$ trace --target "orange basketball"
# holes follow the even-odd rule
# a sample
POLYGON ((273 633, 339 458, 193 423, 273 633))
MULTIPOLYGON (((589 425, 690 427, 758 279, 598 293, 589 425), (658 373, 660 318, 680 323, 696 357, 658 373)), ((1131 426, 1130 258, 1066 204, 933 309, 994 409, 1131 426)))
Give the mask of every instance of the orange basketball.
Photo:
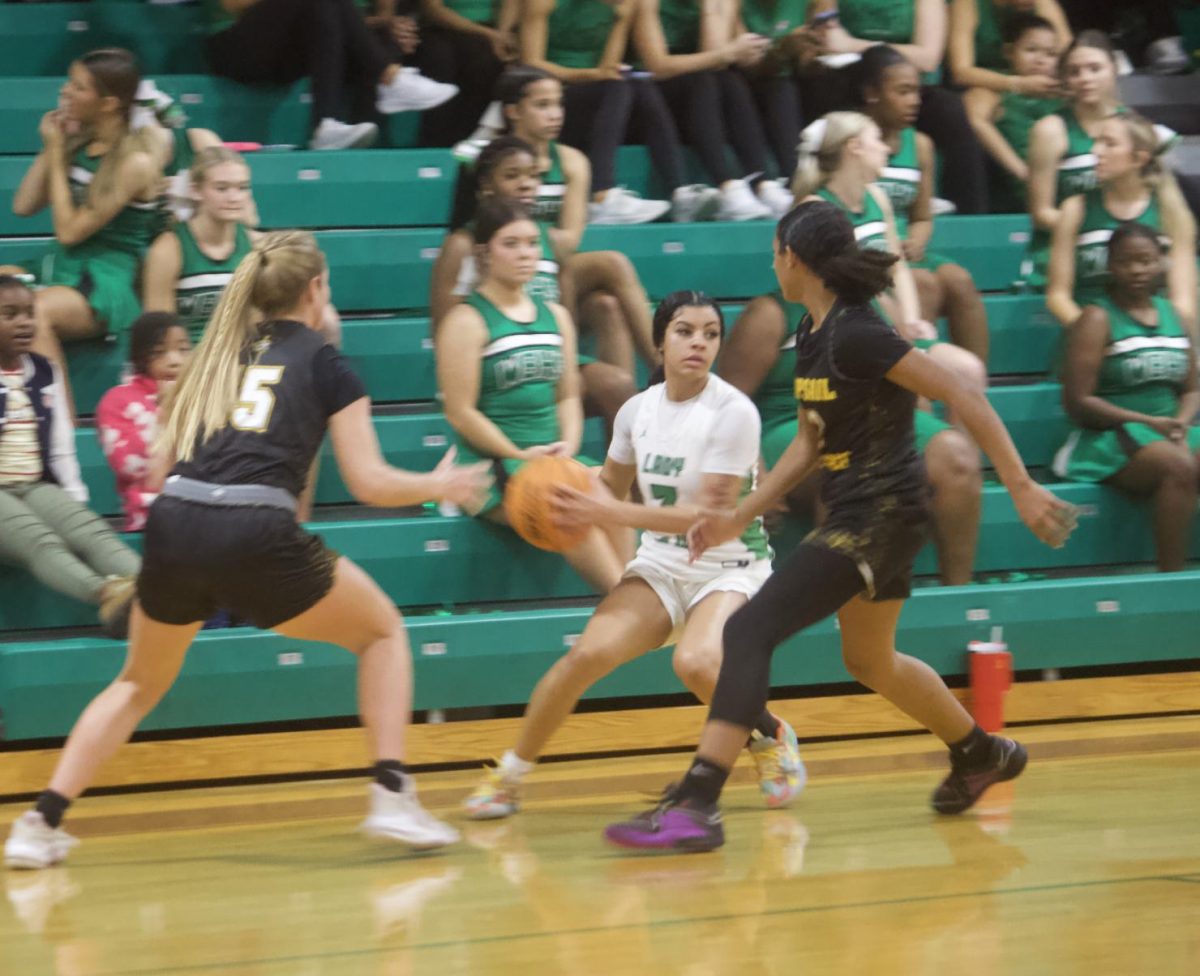
POLYGON ((526 541, 534 546, 548 551, 561 552, 571 549, 581 543, 589 531, 589 527, 585 525, 573 530, 565 530, 554 522, 551 504, 551 492, 555 486, 563 485, 587 492, 592 483, 587 467, 570 457, 543 456, 527 462, 509 479, 504 495, 504 511, 511 527, 526 541))

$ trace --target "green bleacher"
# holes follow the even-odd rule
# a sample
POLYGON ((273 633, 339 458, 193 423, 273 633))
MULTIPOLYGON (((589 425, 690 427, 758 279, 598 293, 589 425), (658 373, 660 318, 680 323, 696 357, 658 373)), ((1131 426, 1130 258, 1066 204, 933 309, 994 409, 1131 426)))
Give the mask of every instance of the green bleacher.
MULTIPOLYGON (((249 154, 263 227, 315 228, 330 261, 335 302, 344 315, 344 347, 377 404, 375 424, 388 460, 412 468, 430 468, 445 450, 451 434, 436 405, 428 316, 428 278, 446 223, 456 169, 447 150, 415 149, 415 115, 390 118, 383 149, 334 153, 274 150, 249 154)), ((936 567, 931 546, 917 560, 922 585, 903 613, 901 645, 947 675, 962 674, 964 644, 1002 626, 1020 669, 1088 667, 1196 658, 1194 609, 1200 590, 1200 570, 1164 577, 1150 572, 1153 550, 1148 510, 1099 485, 1058 485, 1055 490, 1080 507, 1080 528, 1063 550, 1049 550, 1022 528, 1003 489, 991 482, 985 489, 977 571, 994 584, 949 588, 932 585, 936 567)), ((322 456, 314 526, 332 547, 362 563, 409 618, 416 661, 416 708, 445 708, 523 703, 544 670, 581 632, 595 596, 561 558, 529 548, 501 526, 427 511, 381 512, 352 507, 327 447, 322 456)), ((87 4, 0 4, 0 200, 7 201, 38 148, 37 121, 55 102, 66 62, 89 49, 117 44, 133 48, 161 89, 176 95, 194 126, 215 129, 228 140, 303 147, 308 129, 307 85, 252 89, 203 76, 203 27, 197 7, 93 1, 87 4)), ((352 657, 334 649, 235 628, 201 634, 175 689, 146 723, 156 731, 348 716, 355 710, 352 657)), ((1039 479, 1053 481, 1047 467, 1066 434, 1059 387, 1043 378, 1059 333, 1039 297, 1009 293, 1027 240, 1029 222, 1021 216, 940 217, 931 247, 967 266, 984 292, 992 336, 992 400, 1039 479)), ((0 567, 0 711, 5 739, 17 741, 63 736, 85 701, 119 668, 123 646, 94 634, 94 610, 47 591, 27 576, 0 567)), ((584 248, 621 250, 633 260, 652 299, 697 284, 724 301, 731 321, 747 299, 773 288, 770 223, 601 227, 588 230, 584 248)), ((828 620, 777 655, 772 682, 781 687, 846 681, 828 620)), ((99 341, 70 348, 70 367, 80 415, 89 418, 102 392, 119 380, 124 353, 117 343, 99 341)), ((591 691, 593 698, 637 697, 679 691, 665 654, 623 668, 591 691)), ((0 263, 34 267, 50 233, 49 217, 16 218, 5 205, 0 213, 0 263)), ((97 511, 115 517, 120 507, 93 428, 78 430, 79 459, 97 511)), ((657 190, 644 149, 626 146, 618 155, 619 182, 650 195, 657 190)), ((601 425, 589 421, 584 451, 598 458, 605 454, 601 425)), ((1190 541, 1192 558, 1200 558, 1200 525, 1190 541)))

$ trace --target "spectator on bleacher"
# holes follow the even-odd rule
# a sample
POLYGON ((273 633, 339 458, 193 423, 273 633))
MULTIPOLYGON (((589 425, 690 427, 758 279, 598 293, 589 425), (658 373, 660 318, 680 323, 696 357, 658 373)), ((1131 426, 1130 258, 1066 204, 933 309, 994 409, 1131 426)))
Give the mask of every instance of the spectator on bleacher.
MULTIPOLYGON (((889 251, 898 258, 892 269, 893 287, 879 298, 881 310, 903 337, 924 350, 968 384, 981 390, 987 385, 986 369, 977 355, 957 346, 939 341, 935 327, 921 315, 919 295, 903 250, 889 198, 878 184, 891 154, 876 122, 857 112, 834 112, 812 124, 802 134, 799 149, 799 161, 793 188, 798 203, 808 199, 823 199, 840 207, 854 225, 856 239, 862 247, 889 251)), ((918 425, 926 421, 918 416, 918 425)))
POLYGON ((459 94, 443 105, 424 113, 421 122, 421 144, 432 146, 451 146, 468 136, 491 99, 494 88, 506 64, 516 58, 519 0, 418 0, 421 17, 419 39, 414 62, 423 73, 436 80, 456 84, 459 94))
POLYGON ((371 145, 378 139, 378 126, 365 119, 376 113, 386 114, 429 109, 447 102, 457 94, 456 86, 427 79, 415 68, 390 59, 367 26, 364 16, 353 0, 203 0, 211 22, 206 54, 213 74, 244 84, 290 84, 307 77, 311 83, 312 149, 341 149, 371 145))
POLYGON ((149 507, 158 493, 147 489, 152 452, 158 429, 159 408, 174 385, 192 349, 186 326, 178 316, 166 312, 146 312, 131 326, 129 355, 132 374, 127 381, 107 391, 97 406, 96 423, 100 444, 115 477, 125 516, 124 532, 139 532, 144 528, 149 507))
POLYGON ((12 207, 15 214, 29 217, 49 206, 56 240, 44 260, 37 299, 38 333, 35 349, 63 370, 66 402, 71 403, 61 343, 107 335, 118 340, 141 311, 134 287, 140 260, 159 224, 158 201, 162 177, 156 153, 145 135, 130 130, 131 112, 141 75, 132 54, 119 48, 94 51, 73 62, 60 93, 60 107, 42 117, 39 129, 44 147, 27 171, 13 198, 12 207))
POLYGON ((593 170, 590 222, 600 224, 628 224, 654 221, 670 210, 673 220, 688 221, 710 218, 719 204, 720 192, 711 187, 687 183, 679 134, 662 95, 652 81, 631 71, 623 61, 638 0, 524 0, 520 37, 522 60, 555 76, 564 86, 565 121, 561 141, 585 151, 593 170), (670 196, 670 201, 642 199, 634 192, 616 185, 616 153, 631 131, 631 122, 646 144, 656 172, 670 196))
MULTIPOLYGON (((807 310, 803 305, 786 301, 778 291, 753 299, 742 312, 724 345, 718 366, 719 375, 753 399, 762 420, 761 453, 765 471, 773 468, 797 434, 798 420, 794 387, 796 335, 807 310)), ((937 553, 940 579, 944 585, 965 585, 972 579, 981 512, 982 473, 979 451, 966 435, 923 411, 916 412, 917 447, 923 457, 932 491, 933 539, 937 553)), ((818 476, 805 480, 787 496, 788 510, 809 519, 820 517, 817 504, 818 476)))
POLYGON ((1190 60, 1182 44, 1181 34, 1174 8, 1181 0, 1061 0, 1070 21, 1077 31, 1098 30, 1110 36, 1121 34, 1121 47, 1137 62, 1157 74, 1174 74, 1188 71, 1190 60))
POLYGON ((1057 52, 1071 43, 1072 31, 1058 0, 951 0, 949 15, 949 37, 946 59, 952 82, 962 87, 1043 99, 1057 97, 1060 92, 1061 83, 1057 69, 1057 52), (1022 33, 1018 25, 1032 23, 1034 18, 1044 23, 1052 38, 1038 38, 1041 48, 1054 48, 1054 60, 1040 58, 1023 65, 1015 64, 1012 46, 1017 44, 1022 33))
POLYGON ((916 284, 923 318, 933 322, 945 316, 952 342, 976 355, 986 366, 990 344, 986 310, 970 272, 950 259, 927 249, 934 230, 933 189, 936 165, 932 140, 912 127, 919 113, 922 90, 918 71, 899 51, 887 45, 878 45, 864 53, 859 66, 861 73, 861 96, 865 113, 876 123, 891 154, 878 182, 891 202, 900 243, 916 284))
POLYGON ((1170 256, 1167 273, 1169 299, 1189 323, 1195 320, 1197 293, 1196 260, 1196 225, 1171 174, 1163 166, 1159 157, 1161 143, 1152 124, 1131 110, 1105 118, 1097 130, 1094 146, 1098 186, 1064 201, 1053 233, 1046 299, 1047 307, 1063 327, 1074 326, 1085 306, 1103 296, 1108 274, 1107 241, 1122 223, 1133 222, 1145 225, 1163 237, 1170 256))
MULTIPOLYGON (((435 349, 439 390, 446 418, 456 433, 461 462, 492 458, 499 481, 475 515, 503 524, 502 483, 527 461, 545 455, 578 456, 584 429, 574 325, 565 309, 530 295, 526 289, 536 274, 541 251, 541 231, 522 205, 492 199, 480 205, 473 229, 484 271, 479 287, 441 321, 435 349)), ((576 548, 564 554, 571 566, 599 593, 608 593, 618 582, 632 540, 596 529, 576 548)))
POLYGON ((807 0, 735 0, 736 10, 728 29, 732 36, 749 32, 768 39, 769 45, 762 61, 752 67, 739 69, 749 83, 761 115, 772 154, 781 173, 793 173, 796 165, 796 134, 803 128, 797 76, 803 58, 805 17, 807 0))
MULTIPOLYGON (((540 183, 534 147, 514 136, 502 136, 485 147, 464 183, 475 188, 475 202, 460 201, 431 274, 430 301, 435 343, 440 323, 450 311, 476 291, 482 279, 472 224, 479 204, 488 199, 521 205, 532 213, 540 183)), ((602 417, 610 432, 620 407, 636 392, 632 371, 633 358, 627 323, 621 321, 615 300, 580 305, 579 325, 594 332, 599 359, 579 354, 578 362, 585 415, 602 417), (625 363, 618 366, 604 356, 615 351, 625 363)), ((562 304, 570 311, 575 305, 566 294, 560 231, 547 221, 537 221, 542 254, 526 291, 543 302, 562 304)))
MULTIPOLYGON (((239 265, 261 234, 245 226, 246 215, 255 213, 251 185, 251 172, 242 156, 223 146, 211 146, 198 153, 192 163, 188 183, 194 215, 158 236, 147 252, 142 283, 145 310, 178 314, 188 329, 193 345, 199 342, 221 295, 239 265)), ((341 327, 337 311, 330 303, 325 313, 323 334, 330 344, 340 347, 341 327)))
POLYGON ((1006 20, 1003 51, 1010 74, 998 76, 1010 83, 1009 88, 973 87, 963 94, 966 111, 979 139, 1002 175, 999 182, 993 182, 990 195, 991 209, 995 212, 1024 212, 1028 210, 1029 144, 1033 126, 1043 118, 1063 109, 1061 82, 1058 77, 1059 48, 1058 35, 1051 21, 1035 14, 1016 13, 1006 20))
MULTIPOLYGON (((947 19, 945 0, 839 0, 820 0, 808 8, 810 24, 805 33, 821 57, 861 55, 879 42, 892 45, 918 68, 924 80, 920 113, 915 127, 932 138, 944 160, 941 191, 964 215, 987 212, 986 157, 968 121, 959 94, 936 84, 946 45, 947 19), (835 8, 835 17, 813 20, 835 8)), ((857 105, 855 65, 832 69, 817 67, 802 80, 802 105, 806 118, 815 118, 834 110, 851 109, 857 105)))
POLYGON ((715 220, 780 219, 792 206, 791 194, 767 174, 767 140, 752 93, 744 75, 733 68, 749 68, 761 63, 769 44, 768 39, 748 32, 736 35, 724 0, 639 0, 632 30, 634 49, 662 92, 678 126, 710 180, 722 191, 715 220), (735 168, 728 155, 730 147, 740 169, 735 168))
POLYGON ((1164 269, 1163 250, 1156 231, 1142 224, 1124 223, 1113 234, 1107 245, 1109 277, 1106 293, 1087 306, 1068 335, 1063 390, 1064 407, 1076 427, 1053 462, 1058 476, 1084 482, 1101 482, 1153 503, 1155 544, 1159 569, 1165 573, 1183 568, 1189 550, 1200 482, 1200 427, 1193 426, 1200 408, 1196 360, 1187 332, 1195 326, 1171 302, 1158 294, 1164 269))
POLYGON ((0 561, 25 570, 49 588, 99 608, 100 622, 110 636, 123 637, 134 592, 133 580, 140 568, 140 558, 122 543, 103 520, 85 507, 88 497, 76 457, 73 427, 59 371, 49 360, 33 351, 35 332, 35 295, 17 278, 0 275, 0 561))

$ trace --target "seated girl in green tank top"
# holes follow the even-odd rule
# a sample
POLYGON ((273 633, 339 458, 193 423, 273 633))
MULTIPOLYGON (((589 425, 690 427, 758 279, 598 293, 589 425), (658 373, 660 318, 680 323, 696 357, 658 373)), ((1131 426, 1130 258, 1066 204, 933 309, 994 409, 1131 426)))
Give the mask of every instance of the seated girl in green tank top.
MULTIPOLYGON (((583 432, 583 415, 574 324, 563 306, 533 297, 527 291, 541 255, 541 232, 522 204, 491 198, 480 203, 472 231, 484 271, 477 289, 463 302, 453 307, 440 322, 435 349, 439 392, 447 420, 455 432, 459 455, 464 464, 481 459, 492 459, 498 479, 483 506, 473 514, 504 522, 502 502, 505 481, 528 460, 547 454, 578 456, 583 432)), ((598 591, 606 594, 619 580, 631 538, 615 538, 595 529, 578 548, 565 554, 569 563, 598 591)))
POLYGON ((124 49, 93 51, 71 64, 68 79, 61 92, 62 108, 46 113, 39 128, 44 147, 31 165, 13 197, 12 208, 19 216, 31 216, 48 207, 52 213, 56 239, 43 259, 40 276, 43 288, 38 294, 39 329, 35 349, 63 368, 60 342, 107 335, 119 340, 141 310, 134 287, 141 259, 159 223, 158 195, 162 176, 157 154, 145 135, 130 130, 131 114, 140 77, 134 57, 124 49))
POLYGON ((1194 425, 1200 406, 1195 354, 1184 319, 1172 303, 1157 294, 1163 271, 1163 252, 1156 231, 1142 224, 1127 223, 1118 228, 1107 243, 1109 278, 1106 292, 1086 307, 1068 335, 1064 374, 1064 402, 1074 429, 1054 459, 1055 474, 1072 480, 1105 483, 1152 503, 1157 560, 1161 571, 1181 570, 1187 558, 1200 481, 1200 428, 1194 425))
MULTIPOLYGON (((539 181, 535 153, 530 145, 515 136, 501 136, 483 149, 472 169, 460 172, 450 230, 435 261, 430 282, 431 324, 436 342, 439 326, 451 309, 469 297, 479 286, 482 276, 474 234, 474 217, 481 202, 489 199, 517 203, 532 212, 538 200, 539 181)), ((603 418, 609 430, 621 405, 636 391, 632 372, 613 363, 582 354, 578 358, 586 414, 603 418)), ((525 288, 533 298, 570 307, 575 303, 571 277, 563 274, 562 234, 555 226, 536 220, 542 252, 534 275, 525 288)), ((597 337, 597 351, 610 352, 604 340, 612 340, 611 334, 601 332, 597 337)))
POLYGON ((1028 155, 1031 130, 1043 117, 1063 110, 1061 84, 1057 75, 1059 52, 1059 33, 1049 20, 1035 14, 1017 13, 1008 17, 1003 47, 1005 75, 990 71, 984 73, 1005 80, 1006 87, 973 87, 963 95, 966 111, 980 141, 1004 176, 1001 183, 992 186, 991 207, 993 212, 1024 212, 1027 208, 1028 155))
POLYGON ((1127 221, 1144 225, 1160 236, 1169 249, 1170 259, 1166 288, 1170 301, 1191 321, 1196 309, 1197 282, 1195 252, 1196 224, 1173 177, 1160 165, 1160 141, 1153 125, 1136 113, 1126 112, 1112 116, 1100 124, 1095 143, 1098 187, 1064 201, 1052 241, 1046 305, 1062 326, 1070 327, 1078 320, 1084 306, 1103 297, 1108 274, 1108 242, 1117 228, 1127 221))
POLYGON ((933 142, 913 127, 922 102, 920 79, 914 66, 900 53, 888 45, 878 45, 864 54, 860 64, 862 82, 860 92, 865 113, 878 125, 890 152, 888 162, 876 183, 891 201, 898 236, 917 288, 922 318, 932 322, 946 317, 952 342, 987 362, 989 343, 987 315, 981 297, 969 272, 949 258, 927 250, 933 231, 933 188, 935 165, 933 142))
MULTIPOLYGON (((761 454, 765 470, 771 470, 798 433, 797 406, 794 391, 796 334, 807 311, 803 305, 787 302, 779 291, 753 299, 741 313, 724 345, 718 365, 719 375, 752 398, 761 416, 761 454)), ((919 410, 915 427, 917 450, 923 455, 933 493, 934 537, 941 581, 947 585, 960 585, 971 581, 980 516, 982 480, 980 454, 967 436, 927 412, 919 410)), ((788 510, 810 522, 815 516, 816 486, 805 481, 788 498, 788 510)), ((787 553, 776 545, 777 556, 787 553)))
MULTIPOLYGON (((142 298, 147 311, 176 313, 188 330, 192 343, 199 343, 223 293, 242 259, 249 253, 259 234, 243 225, 247 214, 254 212, 250 170, 242 156, 222 146, 204 148, 194 159, 189 178, 195 214, 187 221, 178 223, 157 237, 147 253, 142 282, 142 298)), ((324 335, 331 344, 340 345, 340 324, 336 310, 330 305, 326 308, 324 335)))

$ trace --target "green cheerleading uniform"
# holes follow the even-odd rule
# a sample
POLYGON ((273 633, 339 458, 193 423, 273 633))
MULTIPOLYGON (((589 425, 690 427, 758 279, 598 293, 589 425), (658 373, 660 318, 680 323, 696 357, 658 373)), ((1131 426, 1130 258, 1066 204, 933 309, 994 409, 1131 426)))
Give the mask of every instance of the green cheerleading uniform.
MULTIPOLYGON (((916 0, 839 0, 837 7, 838 17, 845 30, 856 38, 890 44, 909 44, 914 40, 916 0)), ((940 80, 941 72, 940 68, 922 75, 922 84, 933 84, 940 80)))
POLYGON ((975 61, 977 67, 995 71, 1005 71, 1008 67, 1003 53, 1004 41, 1004 22, 1007 18, 1007 12, 998 10, 992 0, 975 0, 978 17, 974 38, 975 61))
POLYGON ((674 54, 691 54, 700 51, 701 12, 699 3, 694 0, 660 0, 659 13, 662 29, 669 53, 674 54))
MULTIPOLYGON (((490 420, 520 449, 551 443, 561 439, 557 410, 558 386, 563 370, 562 337, 555 317, 545 302, 534 298, 536 314, 532 323, 514 322, 480 293, 474 291, 464 302, 482 315, 489 336, 480 360, 480 382, 477 408, 490 420)), ((489 512, 502 502, 504 479, 515 473, 525 462, 514 459, 495 459, 498 478, 478 514, 489 512)), ((456 436, 460 464, 467 464, 487 459, 460 436, 456 436)))
POLYGON ((558 142, 551 140, 548 146, 549 167, 541 176, 541 183, 538 189, 536 199, 530 210, 534 220, 555 226, 559 224, 567 186, 561 160, 561 152, 558 142))
MULTIPOLYGON (((1093 151, 1094 140, 1083 128, 1069 106, 1056 113, 1062 118, 1066 127, 1068 142, 1066 152, 1057 167, 1055 205, 1060 205, 1068 197, 1084 193, 1096 187, 1096 157, 1093 151)), ((1044 290, 1047 284, 1051 239, 1050 232, 1035 228, 1030 241, 1029 251, 1022 265, 1021 274, 1026 285, 1033 290, 1044 290)))
POLYGON ((741 0, 741 16, 747 31, 774 40, 784 37, 796 29, 805 25, 807 18, 808 0, 741 0))
POLYGON ((548 20, 546 60, 566 68, 584 69, 596 67, 599 63, 616 18, 613 6, 600 0, 558 0, 548 20))
MULTIPOLYGON (((1182 388, 1188 374, 1192 355, 1190 343, 1169 300, 1157 296, 1152 299, 1158 314, 1158 327, 1146 327, 1105 296, 1092 303, 1108 312, 1111 333, 1097 380, 1096 396, 1122 408, 1155 417, 1175 417, 1182 388)), ((1077 481, 1101 482, 1121 471, 1142 447, 1167 439, 1147 424, 1129 423, 1106 429, 1075 429, 1054 458, 1053 469, 1059 477, 1077 481)), ((1189 427, 1186 444, 1190 453, 1200 452, 1200 427, 1189 427)))
POLYGON ((445 6, 461 16, 477 24, 491 26, 495 24, 495 5, 494 0, 444 0, 445 6))
POLYGON ((229 256, 223 261, 212 260, 202 252, 187 224, 182 222, 174 227, 173 232, 178 239, 181 252, 181 266, 176 288, 176 312, 187 328, 193 344, 199 342, 224 290, 242 259, 252 250, 252 243, 245 227, 238 224, 235 231, 235 245, 229 256))
POLYGON ((1161 233, 1162 229, 1161 213, 1157 195, 1153 193, 1143 213, 1129 221, 1124 221, 1112 215, 1106 207, 1102 187, 1084 193, 1085 211, 1076 242, 1074 297, 1079 305, 1094 304, 1104 297, 1108 276, 1108 245, 1115 230, 1124 222, 1141 224, 1161 233))
MULTIPOLYGON (((1034 125, 1045 116, 1062 112, 1064 104, 1061 99, 1040 97, 1005 91, 1001 96, 996 117, 994 123, 1002 136, 1022 160, 1028 160, 1030 133, 1034 125)), ((1005 211, 1020 212, 1027 209, 1027 185, 1006 173, 998 195, 997 208, 1005 211)))
MULTIPOLYGON (((160 226, 159 201, 131 201, 107 224, 86 240, 76 245, 66 246, 54 241, 44 257, 39 277, 42 285, 67 285, 83 294, 98 320, 110 335, 123 334, 142 311, 135 289, 135 283, 143 255, 160 226)), ((102 162, 102 158, 90 158, 81 147, 70 160, 68 178, 73 201, 77 207, 85 204, 91 184, 102 162)))
MULTIPOLYGON (((897 151, 889 156, 888 163, 876 184, 886 193, 893 208, 897 232, 902 241, 907 238, 911 210, 919 194, 922 175, 917 147, 917 134, 915 128, 909 127, 900 132, 900 143, 897 151)), ((951 259, 927 250, 925 257, 919 262, 909 262, 910 267, 933 271, 945 264, 953 263, 951 259)))
POLYGON ((773 468, 797 433, 797 410, 794 392, 795 382, 795 350, 797 333, 800 323, 807 314, 807 308, 803 304, 787 302, 778 291, 768 296, 779 305, 785 316, 787 333, 780 345, 777 359, 752 398, 761 418, 761 453, 767 468, 773 468))
MULTIPOLYGON (((858 212, 849 209, 842 200, 823 186, 815 194, 842 209, 853 224, 856 240, 861 248, 868 249, 887 250, 886 223, 883 211, 871 193, 865 193, 863 210, 858 212)), ((929 412, 918 409, 915 414, 916 449, 922 454, 932 438, 950 426, 929 412)), ((929 349, 941 340, 922 340, 913 344, 916 348, 929 349)), ((876 301, 871 304, 886 320, 876 301)))

